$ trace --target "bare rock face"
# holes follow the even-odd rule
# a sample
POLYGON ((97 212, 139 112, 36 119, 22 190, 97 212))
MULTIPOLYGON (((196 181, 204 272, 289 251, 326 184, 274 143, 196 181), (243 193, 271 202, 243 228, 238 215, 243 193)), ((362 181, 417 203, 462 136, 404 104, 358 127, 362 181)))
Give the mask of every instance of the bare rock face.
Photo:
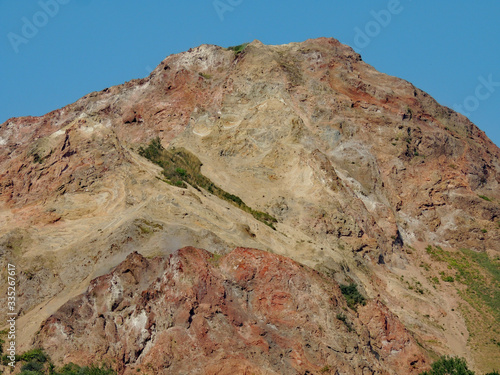
POLYGON ((45 322, 35 342, 44 349, 59 363, 73 361, 81 364, 114 359, 115 366, 123 375, 150 371, 156 374, 302 374, 306 373, 357 374, 415 374, 427 367, 428 359, 398 319, 379 301, 370 302, 357 313, 348 309, 337 283, 287 258, 254 249, 238 248, 221 258, 203 250, 187 247, 166 258, 147 259, 134 252, 110 273, 93 280, 86 293, 68 302, 45 322))
MULTIPOLYGON (((497 368, 500 351, 499 312, 491 298, 498 290, 497 271, 500 257, 500 150, 468 119, 443 106, 410 83, 378 72, 350 48, 329 37, 270 47, 254 40, 241 53, 208 44, 166 58, 148 77, 89 94, 72 104, 39 117, 13 118, 0 125, 0 269, 13 262, 18 267, 18 348, 28 350, 41 324, 55 313, 70 315, 73 309, 89 319, 56 329, 56 322, 46 323, 42 341, 59 359, 114 356, 128 372, 132 363, 166 366, 151 346, 153 341, 176 349, 178 343, 191 342, 168 360, 174 366, 185 355, 213 358, 211 350, 222 357, 203 368, 219 374, 236 365, 245 373, 273 371, 285 364, 291 372, 336 365, 361 374, 365 359, 373 372, 393 371, 398 365, 408 369, 418 356, 404 333, 406 328, 425 349, 437 355, 450 354, 465 357, 474 369, 487 372, 497 368), (253 255, 232 252, 215 268, 208 254, 193 258, 203 272, 190 281, 172 279, 188 297, 172 296, 176 304, 164 311, 134 297, 146 290, 155 291, 155 279, 174 266, 134 256, 139 265, 148 262, 148 272, 119 274, 119 280, 131 284, 124 289, 106 276, 93 287, 113 288, 112 299, 80 300, 87 308, 69 308, 64 304, 84 292, 94 278, 107 274, 135 250, 148 258, 165 257, 186 246, 208 249, 221 256, 238 247, 255 248, 290 258, 344 284, 354 282, 373 302, 359 310, 359 316, 345 312, 353 331, 335 317, 339 310, 338 293, 336 303, 308 305, 313 314, 285 305, 297 297, 289 290, 279 298, 269 288, 261 301, 247 307, 238 283, 247 288, 259 279, 247 279, 238 262, 241 278, 226 265, 239 254, 250 266, 253 255), (270 227, 245 210, 198 186, 180 187, 165 183, 162 168, 140 155, 139 150, 158 137, 164 149, 185 149, 202 162, 200 173, 245 206, 274 217, 278 221, 270 227), (264 314, 288 329, 289 336, 280 337, 258 317, 264 314), (254 346, 258 362, 232 338, 235 331, 254 346), (51 346, 50 334, 67 334, 65 353, 51 346), (339 334, 341 326, 347 330, 337 346, 320 338, 339 334), (97 330, 90 351, 77 339, 97 330), (155 319, 145 306, 164 318, 163 327, 148 325, 155 319), (212 326, 199 318, 205 308, 212 326), (115 334, 120 339, 108 347, 106 341, 115 334), (280 298, 286 315, 279 315, 280 298), (222 281, 227 279, 237 283, 230 287, 222 281), (322 309, 332 305, 333 316, 322 309), (286 319, 293 316, 298 325, 286 319)), ((0 284, 0 314, 5 313, 6 283, 0 284)), ((171 259, 191 259, 182 252, 171 259)), ((304 272, 319 283, 317 274, 304 272)), ((200 369, 190 360, 187 368, 200 369)))

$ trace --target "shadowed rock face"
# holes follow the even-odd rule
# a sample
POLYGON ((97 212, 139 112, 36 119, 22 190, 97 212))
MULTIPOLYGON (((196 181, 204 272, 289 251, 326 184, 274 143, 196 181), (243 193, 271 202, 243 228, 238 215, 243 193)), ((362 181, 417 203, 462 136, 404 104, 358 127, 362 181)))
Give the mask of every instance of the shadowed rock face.
MULTIPOLYGON (((492 308, 491 298, 481 290, 499 290, 489 271, 497 268, 500 255, 500 150, 471 121, 440 104, 409 82, 377 72, 350 48, 330 37, 270 47, 254 40, 240 53, 207 44, 166 58, 148 77, 92 93, 72 104, 39 117, 14 118, 0 125, 0 269, 10 262, 19 268, 19 350, 27 350, 41 324, 67 302, 86 290, 91 280, 109 272, 135 250, 147 257, 166 256, 185 246, 204 248, 223 256, 236 247, 256 248, 285 256, 344 283, 355 282, 365 295, 373 299, 368 317, 360 307, 358 319, 346 313, 356 327, 363 325, 377 337, 386 337, 378 344, 370 338, 372 348, 379 356, 404 350, 398 336, 385 332, 396 315, 427 351, 466 357, 473 368, 486 373, 499 366, 491 359, 500 357, 500 333, 490 328, 497 326, 500 318, 492 308), (161 168, 138 154, 139 149, 158 136, 164 148, 184 148, 202 162, 201 173, 221 189, 256 211, 264 212, 278 219, 274 230, 243 210, 201 188, 182 189, 162 181, 161 168), (460 268, 477 271, 469 281, 488 286, 475 289, 459 278, 460 268), (467 254, 487 255, 488 267, 484 268, 467 254), (430 245, 443 248, 439 256, 425 249, 430 245)), ((337 327, 324 324, 321 332, 294 330, 305 349, 277 352, 274 347, 288 347, 284 340, 276 345, 268 332, 268 362, 255 363, 251 357, 226 357, 226 362, 250 369, 254 366, 272 369, 283 357, 290 369, 300 361, 313 367, 328 364, 329 349, 318 349, 319 357, 309 354, 305 337, 322 335, 337 327)), ((153 333, 151 326, 111 351, 125 364, 146 357, 153 333)), ((215 283, 207 294, 216 298, 226 286, 219 278, 229 273, 223 266, 205 269, 215 283)), ((233 326, 215 312, 206 337, 233 326)), ((110 305, 96 306, 116 312, 122 293, 117 285, 113 290, 118 299, 110 305)), ((139 303, 132 324, 142 328, 144 308, 139 303)), ((99 321, 108 336, 115 327, 104 313, 99 321)), ((150 288, 152 271, 148 271, 135 288, 150 288)), ((5 312, 6 284, 0 284, 0 315, 5 312)), ((400 357, 388 358, 373 369, 394 367, 400 357)), ((254 310, 244 313, 256 328, 263 329, 254 310)), ((368 347, 358 344, 362 358, 377 358, 368 347)), ((153 260, 148 267, 162 274, 166 266, 153 260)), ((235 324, 244 336, 261 335, 235 324)), ((225 300, 223 304, 236 311, 245 307, 225 300)), ((344 337, 360 341, 358 328, 344 337)), ((199 327, 194 315, 187 331, 199 327)), ((77 358, 70 350, 57 358, 77 358)), ((202 303, 188 307, 187 320, 192 307, 202 312, 202 303)), ((213 363, 214 372, 221 371, 221 361, 213 363)), ((87 334, 74 325, 74 335, 87 334)), ((93 318, 95 310, 91 307, 84 313, 93 318)), ((233 342, 226 347, 237 352, 238 346, 233 342)), ((230 290, 236 302, 239 289, 230 290)), ((192 333, 180 341, 194 340, 192 333)), ((325 317, 320 308, 315 316, 325 317)), ((131 325, 122 317, 124 328, 131 325)))
POLYGON ((337 283, 287 258, 254 249, 238 248, 220 259, 207 251, 188 247, 166 258, 147 259, 134 252, 110 273, 92 281, 86 293, 68 302, 45 322, 35 342, 44 349, 59 363, 73 361, 81 364, 114 358, 116 368, 123 374, 145 373, 166 374, 300 374, 309 373, 356 374, 416 374, 427 366, 427 359, 398 319, 380 302, 375 300, 360 308, 358 313, 348 309, 337 283))

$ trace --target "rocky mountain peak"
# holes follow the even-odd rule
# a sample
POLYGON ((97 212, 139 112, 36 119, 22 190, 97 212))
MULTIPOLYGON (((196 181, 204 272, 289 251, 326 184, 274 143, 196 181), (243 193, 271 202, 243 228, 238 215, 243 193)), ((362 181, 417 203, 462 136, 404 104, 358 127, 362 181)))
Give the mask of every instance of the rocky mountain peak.
MULTIPOLYGON (((20 269, 19 348, 29 348, 34 342, 50 351, 59 363, 80 358, 89 360, 118 355, 121 371, 130 371, 145 363, 162 366, 155 351, 164 350, 169 341, 188 342, 194 337, 206 346, 181 346, 179 352, 200 356, 214 353, 257 372, 278 371, 279 363, 285 363, 290 372, 315 371, 334 362, 347 373, 361 373, 363 366, 377 373, 394 373, 398 363, 412 373, 407 360, 418 358, 415 369, 424 368, 430 356, 449 354, 463 356, 478 369, 492 369, 499 354, 500 333, 493 329, 500 321, 498 301, 500 242, 500 150, 475 125, 408 82, 376 71, 349 47, 331 38, 321 38, 271 47, 258 41, 227 48, 207 44, 165 58, 148 77, 88 94, 76 102, 42 116, 10 119, 0 126, 0 263, 15 262, 20 269), (283 290, 273 303, 286 311, 283 316, 272 310, 266 311, 256 300, 246 306, 242 290, 250 297, 254 282, 264 295, 283 290), (370 307, 347 311, 337 285, 356 285, 370 307), (258 348, 251 352, 235 343, 212 348, 211 334, 219 338, 236 332, 258 348), (285 326, 279 337, 258 319, 270 319, 285 326), (342 347, 330 349, 323 336, 327 330, 332 342, 341 336, 342 347), (296 292, 307 306, 321 322, 297 307, 296 292), (175 304, 171 305, 154 293, 157 287, 175 304), (380 340, 376 354, 387 359, 381 362, 369 347, 380 340), (65 346, 55 347, 63 326, 65 346), (293 327, 286 316, 296 316, 302 324, 293 327), (294 277, 303 284, 299 289, 286 283, 294 277), (89 352, 82 343, 88 339, 95 344, 89 352), (84 314, 88 319, 77 322, 72 314, 84 314), (304 289, 317 296, 316 300, 306 299, 304 289), (184 301, 176 288, 191 296, 184 301), (278 278, 278 269, 290 278, 278 278), (354 330, 347 329, 341 313, 354 330), (417 341, 425 351, 414 349, 417 341), (168 315, 155 304, 168 308, 168 315)), ((172 357, 169 366, 192 366, 172 357)))

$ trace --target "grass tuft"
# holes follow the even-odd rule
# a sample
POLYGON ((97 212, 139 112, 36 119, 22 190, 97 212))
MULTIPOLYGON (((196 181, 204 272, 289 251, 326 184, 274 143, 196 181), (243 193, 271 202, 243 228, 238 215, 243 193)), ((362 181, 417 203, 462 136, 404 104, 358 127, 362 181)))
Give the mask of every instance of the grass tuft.
POLYGON ((489 202, 493 201, 488 197, 484 195, 478 195, 480 198, 489 202))

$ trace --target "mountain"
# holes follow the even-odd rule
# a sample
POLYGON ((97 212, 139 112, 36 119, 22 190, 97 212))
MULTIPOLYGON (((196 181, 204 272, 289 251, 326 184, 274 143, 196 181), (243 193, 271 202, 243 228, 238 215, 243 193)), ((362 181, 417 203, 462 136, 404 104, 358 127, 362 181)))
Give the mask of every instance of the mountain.
MULTIPOLYGON (((41 117, 12 118, 0 126, 0 262, 15 264, 18 270, 18 348, 43 347, 58 363, 100 361, 113 355, 120 371, 147 371, 147 362, 162 374, 201 371, 222 372, 236 364, 246 373, 318 373, 322 370, 341 373, 418 373, 440 354, 464 356, 472 367, 483 372, 499 367, 500 347, 500 150, 475 125, 406 81, 377 72, 353 50, 333 39, 322 38, 272 47, 258 41, 228 49, 207 44, 167 58, 147 77, 90 94, 72 104, 41 117), (346 305, 338 285, 355 285, 368 303, 364 306, 346 305), (234 264, 254 269, 251 279, 241 279, 234 264), (273 297, 267 303, 281 306, 279 311, 264 308, 255 295, 273 297), (175 263, 189 263, 175 281, 175 263), (300 281, 300 285, 286 285, 280 276, 300 281), (188 353, 200 363, 182 360, 188 353), (157 353, 171 349, 168 359, 157 353)), ((6 284, 0 306, 6 307, 6 284)))

